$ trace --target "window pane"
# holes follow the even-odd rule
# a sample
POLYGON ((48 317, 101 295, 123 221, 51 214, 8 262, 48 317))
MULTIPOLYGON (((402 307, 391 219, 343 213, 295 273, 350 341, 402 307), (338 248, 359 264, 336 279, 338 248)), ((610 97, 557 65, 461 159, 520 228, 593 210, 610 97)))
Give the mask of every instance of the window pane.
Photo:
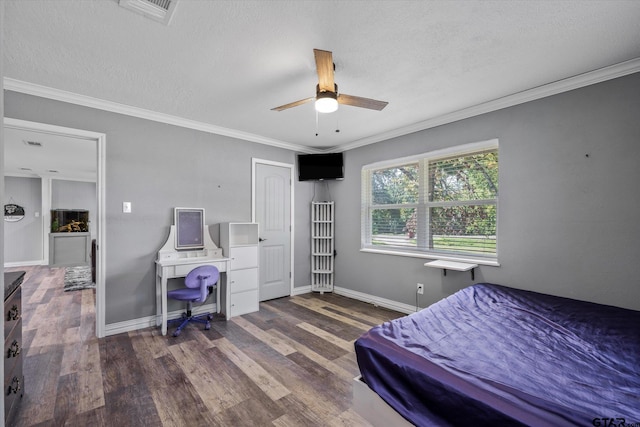
POLYGON ((416 210, 413 208, 404 208, 400 209, 372 209, 372 223, 371 244, 375 245, 412 247, 416 247, 416 210))
POLYGON ((460 252, 471 254, 496 255, 496 205, 477 205, 472 206, 435 207, 430 209, 431 247, 436 250, 460 252))
POLYGON ((414 203, 418 201, 418 184, 419 168, 417 163, 392 168, 373 171, 372 176, 372 194, 373 204, 377 205, 414 203))
POLYGON ((497 151, 490 151, 461 157, 437 160, 429 162, 429 182, 430 188, 429 201, 460 201, 494 199, 498 196, 498 160, 497 151))

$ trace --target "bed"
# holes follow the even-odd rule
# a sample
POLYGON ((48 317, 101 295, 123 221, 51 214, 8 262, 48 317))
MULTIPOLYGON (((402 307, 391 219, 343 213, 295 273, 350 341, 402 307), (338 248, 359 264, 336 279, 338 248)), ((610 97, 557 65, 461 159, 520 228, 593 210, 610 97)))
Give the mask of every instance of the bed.
POLYGON ((640 312, 488 284, 475 284, 418 312, 374 327, 355 341, 355 351, 361 375, 354 387, 354 404, 356 411, 366 411, 365 418, 386 423, 394 416, 419 426, 494 425, 619 425, 623 422, 640 424, 640 312), (375 403, 363 406, 368 392, 393 408, 392 414, 378 415, 373 412, 379 405, 375 403), (615 424, 606 424, 605 418, 617 420, 615 424))

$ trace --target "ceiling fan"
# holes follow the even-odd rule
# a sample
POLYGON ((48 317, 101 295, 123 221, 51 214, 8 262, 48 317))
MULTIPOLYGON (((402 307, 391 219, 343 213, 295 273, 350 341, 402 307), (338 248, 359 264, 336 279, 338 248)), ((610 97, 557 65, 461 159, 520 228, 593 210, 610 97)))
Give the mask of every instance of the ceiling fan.
POLYGON ((382 110, 388 103, 388 102, 338 93, 338 87, 334 80, 335 65, 332 59, 332 52, 318 49, 314 49, 314 53, 318 77, 318 83, 316 86, 316 96, 300 100, 273 108, 274 111, 281 111, 301 105, 315 100, 315 110, 321 113, 330 113, 338 110, 338 104, 348 105, 356 107, 378 110, 382 110))

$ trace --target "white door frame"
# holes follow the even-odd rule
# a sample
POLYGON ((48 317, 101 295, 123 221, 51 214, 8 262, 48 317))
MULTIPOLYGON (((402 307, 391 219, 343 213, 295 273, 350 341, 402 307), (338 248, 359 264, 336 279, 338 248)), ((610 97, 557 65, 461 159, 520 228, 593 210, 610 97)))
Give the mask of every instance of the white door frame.
MULTIPOLYGON (((98 231, 97 236, 96 289, 96 334, 99 339, 105 336, 105 282, 106 238, 105 203, 105 190, 106 134, 95 132, 40 123, 4 117, 4 127, 22 130, 33 131, 86 140, 97 144, 97 175, 96 180, 97 202, 97 213, 98 231)), ((47 216, 42 215, 43 221, 47 216)))
POLYGON ((294 247, 294 232, 295 228, 294 223, 294 214, 295 210, 294 199, 294 165, 292 164, 279 162, 256 158, 252 158, 252 178, 251 182, 252 188, 252 222, 256 222, 256 169, 258 164, 261 164, 288 168, 290 172, 290 223, 291 227, 290 238, 290 265, 291 269, 290 284, 290 290, 289 295, 293 295, 294 287, 294 256, 295 252, 294 247))

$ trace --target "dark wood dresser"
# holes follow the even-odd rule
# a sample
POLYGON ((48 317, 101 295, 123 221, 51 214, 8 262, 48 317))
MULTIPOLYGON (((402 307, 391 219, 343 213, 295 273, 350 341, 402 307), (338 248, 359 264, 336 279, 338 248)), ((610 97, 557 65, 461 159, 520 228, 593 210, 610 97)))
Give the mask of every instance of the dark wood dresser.
POLYGON ((20 271, 16 272, 4 272, 5 294, 4 305, 5 309, 4 338, 5 336, 4 355, 4 362, 5 418, 5 425, 9 426, 12 425, 11 421, 16 412, 20 399, 23 395, 24 385, 22 354, 22 326, 21 285, 24 279, 25 272, 20 271))

